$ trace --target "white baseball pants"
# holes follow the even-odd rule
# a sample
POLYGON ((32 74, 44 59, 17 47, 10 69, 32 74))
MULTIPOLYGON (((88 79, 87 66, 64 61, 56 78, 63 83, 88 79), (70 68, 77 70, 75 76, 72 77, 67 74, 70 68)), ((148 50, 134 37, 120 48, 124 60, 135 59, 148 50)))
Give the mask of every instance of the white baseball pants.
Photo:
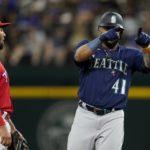
POLYGON ((68 138, 67 150, 121 150, 122 148, 123 141, 124 137, 124 111, 122 110, 115 111, 101 116, 89 111, 84 109, 79 106, 76 111, 76 112, 73 124, 70 132, 68 138))

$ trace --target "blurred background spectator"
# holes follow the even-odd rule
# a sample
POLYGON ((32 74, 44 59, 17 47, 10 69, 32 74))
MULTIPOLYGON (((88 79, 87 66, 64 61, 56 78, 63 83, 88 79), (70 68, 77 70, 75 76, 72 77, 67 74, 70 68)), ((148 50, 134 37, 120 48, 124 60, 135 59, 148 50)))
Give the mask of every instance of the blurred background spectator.
POLYGON ((6 65, 13 66, 23 65, 42 66, 54 66, 59 67, 72 64, 73 62, 72 58, 75 45, 82 39, 88 38, 89 40, 95 36, 95 32, 97 29, 94 25, 98 23, 101 14, 106 11, 113 10, 121 13, 124 17, 126 30, 125 30, 122 42, 128 46, 136 46, 134 43, 134 38, 139 27, 142 26, 145 31, 149 33, 150 31, 150 17, 149 4, 148 0, 143 1, 117 0, 112 1, 110 0, 44 0, 0 0, 0 19, 3 21, 8 21, 12 23, 11 27, 6 29, 7 36, 6 41, 7 45, 6 45, 5 49, 0 56, 0 58, 6 65))

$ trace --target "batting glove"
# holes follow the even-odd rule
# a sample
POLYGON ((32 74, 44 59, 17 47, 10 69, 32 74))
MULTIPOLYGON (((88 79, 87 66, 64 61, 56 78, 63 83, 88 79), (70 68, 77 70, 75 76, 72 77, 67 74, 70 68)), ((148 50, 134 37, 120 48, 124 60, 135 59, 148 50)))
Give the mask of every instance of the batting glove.
POLYGON ((137 38, 136 36, 135 42, 140 46, 143 48, 145 48, 149 46, 150 44, 150 36, 144 32, 142 32, 142 28, 139 28, 137 38))
POLYGON ((121 37, 120 36, 117 32, 119 32, 123 30, 119 27, 117 27, 112 29, 111 29, 106 32, 102 33, 100 37, 99 38, 101 42, 112 41, 117 40, 121 37))

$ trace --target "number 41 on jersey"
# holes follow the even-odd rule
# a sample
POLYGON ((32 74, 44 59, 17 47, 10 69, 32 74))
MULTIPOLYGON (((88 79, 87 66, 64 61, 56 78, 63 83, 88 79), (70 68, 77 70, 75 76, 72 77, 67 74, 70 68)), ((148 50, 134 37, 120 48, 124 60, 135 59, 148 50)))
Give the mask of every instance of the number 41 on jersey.
POLYGON ((123 95, 127 93, 125 93, 126 85, 126 80, 124 79, 118 79, 114 84, 112 87, 112 89, 113 89, 115 94, 122 94, 123 95))

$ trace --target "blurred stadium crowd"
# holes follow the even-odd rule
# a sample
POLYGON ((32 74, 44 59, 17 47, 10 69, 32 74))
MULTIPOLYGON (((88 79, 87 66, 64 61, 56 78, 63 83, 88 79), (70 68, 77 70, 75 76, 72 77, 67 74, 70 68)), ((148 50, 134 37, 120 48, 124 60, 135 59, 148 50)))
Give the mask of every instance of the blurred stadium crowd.
POLYGON ((0 0, 0 15, 1 21, 7 21, 12 23, 12 25, 5 29, 6 35, 6 46, 4 51, 0 53, 0 58, 6 65, 15 66, 21 65, 44 66, 52 66, 60 67, 69 64, 73 64, 73 53, 76 43, 85 38, 89 40, 96 36, 97 24, 102 13, 109 10, 113 10, 119 12, 124 16, 125 24, 125 30, 122 42, 123 43, 128 46, 135 46, 134 42, 134 38, 139 27, 142 26, 144 31, 150 33, 150 12, 149 8, 150 2, 147 0, 143 1, 137 0, 94 0, 0 0))

